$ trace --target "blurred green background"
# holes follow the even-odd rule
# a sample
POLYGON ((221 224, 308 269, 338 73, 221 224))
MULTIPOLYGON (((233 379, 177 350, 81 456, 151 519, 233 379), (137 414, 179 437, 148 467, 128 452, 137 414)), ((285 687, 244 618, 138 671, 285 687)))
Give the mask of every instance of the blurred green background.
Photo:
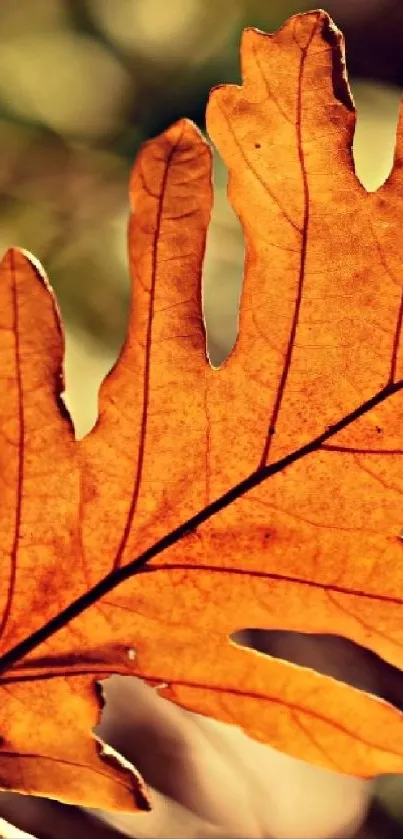
MULTIPOLYGON (((128 309, 129 287, 126 252, 127 187, 130 168, 140 143, 183 115, 193 118, 203 129, 206 99, 212 84, 239 80, 239 40, 243 27, 250 24, 272 32, 291 14, 312 8, 311 4, 287 0, 14 0, 0 2, 0 249, 15 245, 29 249, 41 260, 57 293, 67 328, 67 399, 80 437, 95 420, 97 393, 100 380, 113 363, 123 340, 128 309)), ((359 114, 354 151, 358 176, 369 190, 376 188, 386 177, 392 161, 396 120, 403 79, 403 3, 399 0, 330 0, 323 5, 346 35, 348 71, 359 114)), ((204 295, 210 353, 214 364, 222 360, 236 337, 238 300, 242 275, 243 245, 239 225, 226 201, 226 174, 220 160, 216 161, 216 195, 204 273, 204 295)), ((382 795, 394 812, 403 808, 401 778, 382 782, 382 795)), ((390 836, 383 829, 365 836, 390 836)))

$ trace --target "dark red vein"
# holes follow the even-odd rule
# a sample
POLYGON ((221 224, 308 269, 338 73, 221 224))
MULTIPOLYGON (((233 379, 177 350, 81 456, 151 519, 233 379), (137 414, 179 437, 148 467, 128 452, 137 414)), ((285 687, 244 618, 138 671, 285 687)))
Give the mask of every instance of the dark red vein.
MULTIPOLYGON (((386 754, 392 754, 403 757, 403 747, 399 748, 397 743, 396 749, 392 749, 363 738, 357 731, 353 723, 349 726, 343 723, 332 719, 323 714, 318 710, 314 710, 282 698, 267 695, 260 692, 219 685, 204 684, 187 680, 176 680, 169 680, 169 688, 176 686, 208 690, 213 693, 224 694, 230 691, 232 696, 250 699, 287 708, 308 718, 326 723, 335 729, 357 740, 386 754)), ((313 672, 316 678, 329 681, 336 682, 342 687, 366 696, 379 706, 379 698, 351 685, 339 679, 312 671, 311 668, 299 665, 297 669, 313 672)), ((153 676, 149 677, 143 673, 138 673, 139 677, 150 681, 167 682, 166 678, 153 676)), ((273 659, 283 664, 290 664, 280 659, 273 659)), ((395 710, 397 715, 401 716, 396 708, 395 710)))
POLYGON ((403 379, 395 383, 387 385, 340 420, 329 426, 319 435, 308 443, 275 462, 256 470, 215 500, 182 523, 152 545, 130 562, 109 573, 101 580, 29 636, 10 649, 0 659, 0 674, 8 669, 61 629, 121 583, 138 573, 155 557, 172 546, 222 510, 273 475, 277 474, 304 457, 318 450, 324 442, 403 388, 403 379))
POLYGON ((208 574, 217 573, 221 575, 227 574, 231 576, 237 575, 252 578, 258 578, 301 585, 313 589, 319 589, 327 592, 359 597, 363 599, 367 599, 378 602, 385 602, 398 605, 403 605, 403 596, 397 597, 375 593, 365 592, 360 589, 356 589, 340 586, 332 583, 320 582, 269 571, 252 571, 240 568, 227 568, 218 566, 197 564, 197 565, 174 563, 167 563, 156 566, 149 566, 142 569, 137 573, 146 574, 155 574, 161 571, 173 571, 178 570, 182 572, 186 572, 190 571, 196 573, 200 571, 210 573, 208 574))
POLYGON ((296 117, 297 145, 298 154, 302 177, 304 208, 299 272, 297 294, 292 324, 281 377, 279 384, 276 398, 269 423, 269 430, 265 442, 259 466, 261 468, 265 466, 268 460, 271 446, 290 370, 293 351, 302 302, 307 250, 309 219, 309 186, 305 164, 302 140, 302 100, 303 80, 306 58, 311 43, 316 33, 318 23, 312 30, 308 43, 302 51, 299 72, 296 117))
POLYGON ((155 296, 158 262, 158 246, 162 224, 164 199, 171 161, 180 142, 181 136, 172 147, 167 158, 162 180, 161 189, 158 199, 158 206, 152 248, 152 260, 149 307, 146 339, 145 346, 145 365, 143 383, 143 402, 138 451, 137 468, 131 501, 125 525, 112 567, 113 571, 119 568, 133 522, 139 496, 144 463, 149 401, 149 393, 151 358, 152 334, 154 316, 155 296))
POLYGON ((375 449, 354 447, 338 445, 325 444, 321 446, 321 450, 355 454, 384 455, 403 455, 403 449, 383 449, 373 448, 375 449))
MULTIPOLYGON (((229 685, 222 685, 206 684, 195 681, 174 679, 173 680, 166 676, 152 674, 152 675, 133 669, 131 675, 135 676, 155 685, 169 684, 169 688, 182 687, 199 690, 208 690, 213 693, 224 694, 230 693, 232 697, 238 697, 242 700, 247 699, 255 700, 269 704, 285 707, 292 711, 314 720, 319 720, 352 737, 352 729, 339 722, 329 718, 322 714, 317 710, 312 710, 306 707, 275 696, 269 696, 258 691, 239 689, 229 685)), ((337 681, 340 686, 362 693, 366 692, 344 681, 314 671, 315 678, 337 681)), ((392 750, 371 742, 355 735, 355 738, 368 745, 376 748, 380 751, 401 756, 402 752, 392 750)), ((69 761, 41 755, 39 757, 68 765, 76 765, 69 761)), ((0 757, 7 756, 12 757, 14 752, 1 752, 0 757)), ((38 755, 30 754, 22 754, 22 758, 35 756, 38 760, 38 755)), ((299 670, 311 670, 311 668, 300 665, 299 670)), ((275 658, 278 662, 284 664, 282 660, 275 658)), ((374 701, 378 701, 376 697, 370 696, 374 701)))
MULTIPOLYGON (((23 760, 32 760, 37 761, 41 760, 46 761, 67 767, 72 767, 76 770, 81 769, 87 770, 92 773, 101 777, 110 778, 109 773, 98 768, 62 758, 38 753, 28 753, 0 750, 0 759, 7 758, 23 760)), ((132 793, 133 791, 131 784, 125 783, 122 778, 116 777, 116 782, 122 787, 132 793)))
POLYGON ((401 335, 403 320, 403 290, 402 290, 394 337, 392 349, 392 354, 390 371, 389 380, 391 383, 394 381, 396 373, 398 353, 401 335))
MULTIPOLYGON (((113 665, 98 667, 83 666, 79 669, 66 669, 71 665, 56 663, 50 671, 42 670, 38 669, 31 673, 26 673, 20 670, 13 670, 10 674, 0 679, 0 689, 4 688, 9 685, 42 681, 48 681, 56 678, 71 679, 80 676, 96 675, 105 679, 106 674, 112 675, 116 674, 117 668, 117 664, 113 665)), ((124 671, 121 664, 119 664, 119 675, 135 675, 129 663, 124 671)))
POLYGON ((15 588, 17 565, 17 557, 21 528, 22 498, 24 474, 24 436, 25 429, 23 403, 23 393, 20 360, 19 326, 18 313, 18 299, 16 283, 16 273, 14 251, 10 250, 9 254, 12 283, 12 293, 14 318, 13 329, 15 337, 16 379, 18 408, 18 468, 16 487, 16 501, 14 538, 10 558, 10 575, 8 584, 7 597, 0 625, 0 639, 3 634, 11 613, 11 607, 15 588))

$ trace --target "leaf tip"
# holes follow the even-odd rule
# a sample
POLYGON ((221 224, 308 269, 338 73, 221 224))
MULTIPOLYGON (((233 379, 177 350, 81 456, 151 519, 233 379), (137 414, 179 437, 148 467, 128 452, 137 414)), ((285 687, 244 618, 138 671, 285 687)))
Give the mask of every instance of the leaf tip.
POLYGON ((10 269, 14 268, 22 264, 26 265, 25 264, 28 256, 34 259, 33 255, 23 249, 16 246, 11 246, 4 253, 0 264, 1 268, 10 269))
POLYGON ((322 32, 324 28, 335 30, 343 42, 343 35, 337 28, 327 11, 320 9, 311 11, 295 13, 284 21, 284 22, 278 29, 273 32, 267 32, 257 27, 248 26, 243 29, 240 46, 241 58, 245 52, 247 53, 252 50, 257 44, 263 41, 269 42, 288 34, 292 32, 292 43, 298 43, 301 47, 302 41, 296 39, 296 33, 297 29, 301 29, 301 35, 305 35, 306 42, 304 46, 308 45, 314 31, 318 30, 322 32))
POLYGON ((208 142, 203 135, 201 131, 193 121, 187 118, 181 118, 167 128, 157 136, 146 141, 143 145, 140 151, 140 155, 148 150, 158 148, 160 152, 163 148, 167 157, 173 152, 182 151, 194 146, 209 146, 208 142))
POLYGON ((201 131, 195 123, 188 118, 181 118, 167 128, 160 136, 166 138, 174 147, 185 142, 207 143, 201 131))
POLYGON ((144 169, 149 165, 154 166, 160 164, 166 165, 171 162, 173 157, 180 162, 183 154, 183 163, 189 164, 189 153, 200 151, 207 152, 211 159, 211 149, 208 141, 193 121, 187 118, 181 118, 167 128, 157 136, 146 141, 142 146, 132 168, 129 186, 130 201, 132 210, 134 209, 136 195, 139 189, 142 190, 144 183, 144 169))
POLYGON ((301 34, 305 35, 305 47, 307 48, 315 32, 332 48, 332 74, 333 92, 336 99, 350 111, 355 113, 355 106, 348 79, 345 56, 345 43, 344 36, 332 19, 328 12, 320 8, 316 10, 295 14, 280 27, 279 34, 289 28, 295 38, 297 26, 301 34))
POLYGON ((31 268, 52 295, 54 295, 45 271, 39 260, 29 251, 23 248, 16 246, 11 246, 6 251, 3 256, 0 264, 0 268, 3 268, 7 270, 14 270, 31 268))
POLYGON ((242 85, 222 84, 213 87, 208 98, 207 109, 207 125, 212 121, 214 109, 222 95, 226 95, 230 92, 239 91, 247 79, 250 56, 260 48, 269 49, 272 42, 281 45, 284 41, 286 50, 297 44, 303 51, 308 50, 314 36, 318 36, 332 48, 332 80, 334 96, 339 101, 350 111, 355 112, 354 102, 348 80, 345 58, 345 50, 344 37, 333 21, 328 12, 322 9, 299 13, 293 15, 283 23, 281 27, 271 34, 255 27, 245 27, 241 36, 240 50, 242 85))

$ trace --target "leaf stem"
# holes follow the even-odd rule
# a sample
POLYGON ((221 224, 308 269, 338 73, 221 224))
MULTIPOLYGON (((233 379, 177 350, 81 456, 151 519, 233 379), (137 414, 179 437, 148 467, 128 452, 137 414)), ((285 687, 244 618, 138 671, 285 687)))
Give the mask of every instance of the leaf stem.
POLYGON ((203 523, 273 475, 277 474, 288 466, 319 449, 324 442, 392 395, 403 387, 403 380, 389 383, 372 397, 364 402, 353 411, 334 424, 327 427, 325 431, 308 443, 272 464, 263 466, 259 468, 208 505, 167 534, 126 565, 112 571, 58 614, 29 636, 14 646, 0 658, 0 674, 11 667, 79 615, 121 583, 140 572, 149 561, 176 543, 203 523))

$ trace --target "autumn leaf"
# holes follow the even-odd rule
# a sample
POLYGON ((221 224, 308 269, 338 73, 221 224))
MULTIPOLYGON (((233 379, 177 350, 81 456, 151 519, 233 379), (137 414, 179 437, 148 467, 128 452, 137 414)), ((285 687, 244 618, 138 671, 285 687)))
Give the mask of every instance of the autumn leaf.
POLYGON ((294 16, 274 37, 246 29, 242 45, 243 86, 224 85, 212 92, 207 111, 208 130, 230 171, 230 197, 244 228, 246 259, 238 341, 219 371, 207 363, 201 303, 201 268, 212 199, 210 149, 192 123, 182 120, 142 148, 132 175, 129 249, 133 294, 127 337, 121 356, 101 387, 98 422, 88 436, 78 443, 61 398, 63 343, 56 306, 40 266, 24 252, 12 248, 3 259, 0 282, 1 573, 1 637, 0 784, 4 788, 107 809, 148 807, 142 780, 112 754, 102 755, 91 730, 99 719, 101 700, 95 683, 114 672, 136 675, 182 706, 241 727, 251 736, 298 757, 338 771, 361 776, 403 771, 403 716, 394 706, 333 679, 239 647, 228 637, 244 627, 339 634, 369 648, 398 668, 403 663, 402 478, 401 246, 403 129, 399 128, 393 173, 377 193, 367 194, 355 175, 351 149, 355 116, 346 76, 341 36, 323 11, 294 16))

